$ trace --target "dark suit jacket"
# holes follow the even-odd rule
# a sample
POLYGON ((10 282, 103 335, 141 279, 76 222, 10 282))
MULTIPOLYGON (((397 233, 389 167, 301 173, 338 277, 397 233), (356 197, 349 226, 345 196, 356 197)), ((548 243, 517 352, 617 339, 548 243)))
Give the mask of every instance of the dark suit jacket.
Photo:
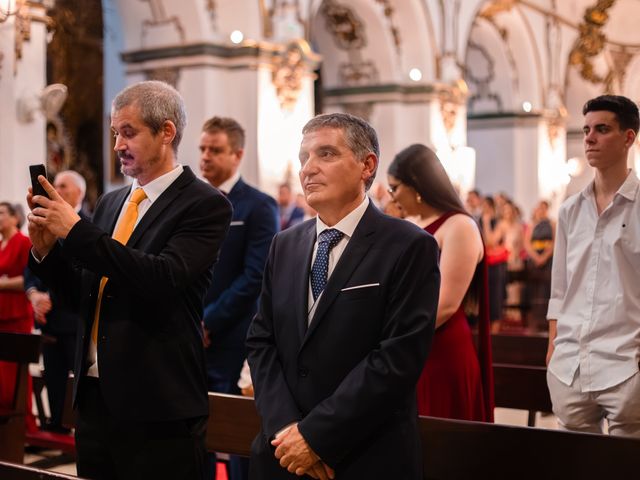
POLYGON ((361 220, 327 283, 311 324, 307 327, 309 271, 316 230, 316 220, 310 220, 275 236, 266 269, 259 311, 249 329, 247 345, 258 410, 262 418, 262 430, 252 445, 251 479, 296 478, 278 465, 268 441, 286 425, 296 421, 300 431, 311 447, 327 464, 335 469, 337 479, 381 478, 420 479, 422 474, 415 393, 415 385, 423 367, 433 337, 439 290, 438 247, 433 237, 408 222, 386 216, 370 205, 361 220))
POLYGON ((263 271, 271 242, 278 229, 279 220, 276 202, 273 198, 247 184, 241 178, 227 195, 233 207, 233 215, 229 232, 222 246, 219 262, 214 272, 212 283, 205 298, 204 322, 206 327, 211 333, 211 345, 208 350, 214 354, 220 348, 239 348, 243 349, 248 326, 257 309, 257 302, 261 287, 263 271))
POLYGON ((29 267, 67 302, 79 304, 82 318, 79 328, 75 366, 74 399, 87 368, 86 362, 99 282, 102 275, 109 278, 103 293, 99 326, 98 357, 101 391, 107 408, 118 420, 163 421, 206 416, 208 411, 204 352, 201 333, 203 298, 211 278, 211 270, 229 225, 232 210, 225 197, 207 184, 197 179, 189 167, 163 192, 142 218, 125 246, 110 238, 121 208, 130 190, 128 186, 104 195, 97 206, 92 223, 81 220, 73 227, 62 245, 57 245, 39 265, 32 257, 29 267))

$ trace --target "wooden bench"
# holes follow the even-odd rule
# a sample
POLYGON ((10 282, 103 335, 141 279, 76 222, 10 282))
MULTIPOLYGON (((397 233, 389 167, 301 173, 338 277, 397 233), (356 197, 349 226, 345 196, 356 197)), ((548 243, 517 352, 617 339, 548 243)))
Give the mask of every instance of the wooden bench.
POLYGON ((78 477, 63 474, 40 469, 17 464, 0 461, 0 479, 5 480, 83 480, 78 477))
POLYGON ((527 426, 535 426, 536 412, 552 413, 552 406, 546 380, 546 356, 548 341, 548 336, 541 335, 493 334, 491 337, 494 380, 495 407, 528 410, 527 426))
POLYGON ((0 333, 0 361, 17 363, 17 370, 13 402, 9 408, 0 407, 0 459, 16 463, 22 463, 24 455, 25 433, 25 419, 29 373, 28 369, 29 363, 35 363, 39 362, 41 339, 39 335, 12 333, 0 333))
MULTIPOLYGON (((464 480, 474 478, 511 479, 547 479, 578 478, 585 480, 608 478, 634 478, 638 469, 636 460, 640 451, 640 440, 526 427, 517 427, 484 423, 420 417, 419 422, 425 468, 424 478, 428 480, 464 480)), ((259 419, 252 399, 221 394, 209 393, 209 405, 210 415, 206 442, 208 450, 245 456, 249 456, 251 442, 259 430, 259 419)))

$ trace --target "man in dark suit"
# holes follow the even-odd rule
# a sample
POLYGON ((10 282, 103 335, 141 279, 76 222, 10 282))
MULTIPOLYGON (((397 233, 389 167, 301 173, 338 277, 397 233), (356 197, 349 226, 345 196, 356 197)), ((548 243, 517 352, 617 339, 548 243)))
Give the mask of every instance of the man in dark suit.
MULTIPOLYGON (((69 373, 73 368, 75 354, 76 334, 78 320, 77 313, 59 304, 54 292, 49 292, 40 279, 27 267, 24 273, 24 286, 26 294, 33 307, 35 320, 42 333, 51 337, 56 341, 44 343, 42 349, 44 369, 44 377, 51 416, 48 423, 40 426, 42 430, 51 431, 57 433, 69 433, 69 429, 62 425, 62 421, 69 373)), ((86 181, 79 173, 72 170, 65 170, 57 174, 54 180, 54 187, 63 200, 73 207, 81 219, 89 221, 90 216, 83 208, 83 202, 86 191, 86 181)))
MULTIPOLYGON (((226 195, 233 207, 233 215, 228 236, 223 243, 218 264, 213 277, 212 284, 205 297, 204 326, 209 390, 223 393, 240 394, 237 384, 246 354, 245 341, 249 324, 256 312, 265 263, 273 236, 277 233, 279 220, 277 206, 274 199, 244 182, 240 175, 239 168, 244 155, 245 131, 238 122, 230 118, 213 117, 204 123, 200 140, 200 167, 203 177, 226 195)), ((233 456, 230 465, 230 478, 235 479, 246 478, 246 463, 233 456)), ((210 465, 211 477, 215 476, 215 454, 210 465)))
POLYGON ((111 123, 122 173, 133 178, 133 185, 107 194, 98 202, 92 222, 81 220, 72 207, 65 203, 43 176, 39 178, 51 199, 30 195, 29 230, 33 245, 30 267, 68 304, 78 305, 81 317, 75 363, 74 403, 78 411, 76 438, 79 476, 94 479, 136 479, 149 478, 204 479, 205 463, 204 433, 208 411, 205 364, 201 323, 204 295, 211 281, 211 272, 231 219, 231 206, 223 195, 196 177, 190 169, 177 163, 177 150, 186 121, 184 102, 177 91, 165 83, 154 81, 134 84, 119 93, 112 104, 111 123))
POLYGON ((433 237, 408 222, 383 215, 370 202, 365 193, 373 181, 378 164, 379 147, 375 131, 364 120, 345 114, 329 114, 314 118, 304 127, 300 155, 300 179, 308 204, 318 212, 318 217, 276 235, 266 266, 259 310, 248 331, 247 346, 258 411, 262 419, 262 430, 253 442, 250 479, 288 479, 305 473, 315 478, 361 479, 366 478, 422 479, 422 473, 415 393, 415 386, 432 341, 439 290, 438 247, 433 237))
POLYGON ((278 230, 278 214, 275 200, 269 196, 244 182, 240 175, 239 168, 244 154, 245 132, 239 123, 230 118, 213 117, 204 123, 200 140, 200 167, 202 175, 210 184, 226 194, 233 207, 233 215, 229 232, 221 248, 219 262, 213 276, 212 284, 205 297, 204 325, 207 342, 207 366, 210 391, 239 394, 238 381, 243 362, 246 357, 245 340, 249 324, 256 312, 263 272, 271 241, 278 230))

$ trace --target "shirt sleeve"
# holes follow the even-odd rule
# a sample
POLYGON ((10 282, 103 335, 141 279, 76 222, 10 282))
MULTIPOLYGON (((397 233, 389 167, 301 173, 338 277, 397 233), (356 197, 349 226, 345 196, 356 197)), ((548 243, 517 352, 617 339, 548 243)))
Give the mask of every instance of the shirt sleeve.
POLYGON ((567 209, 563 206, 560 210, 558 219, 552 265, 551 290, 547 315, 547 320, 557 320, 562 309, 567 287, 567 235, 566 231, 567 215, 567 209))

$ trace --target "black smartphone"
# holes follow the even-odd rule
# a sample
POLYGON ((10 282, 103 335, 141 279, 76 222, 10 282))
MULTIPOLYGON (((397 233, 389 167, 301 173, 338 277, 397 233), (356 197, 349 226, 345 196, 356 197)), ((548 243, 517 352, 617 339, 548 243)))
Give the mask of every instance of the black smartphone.
POLYGON ((43 186, 38 182, 38 176, 41 175, 47 178, 46 170, 45 165, 41 164, 31 165, 29 167, 33 195, 40 195, 49 198, 49 197, 43 186))

